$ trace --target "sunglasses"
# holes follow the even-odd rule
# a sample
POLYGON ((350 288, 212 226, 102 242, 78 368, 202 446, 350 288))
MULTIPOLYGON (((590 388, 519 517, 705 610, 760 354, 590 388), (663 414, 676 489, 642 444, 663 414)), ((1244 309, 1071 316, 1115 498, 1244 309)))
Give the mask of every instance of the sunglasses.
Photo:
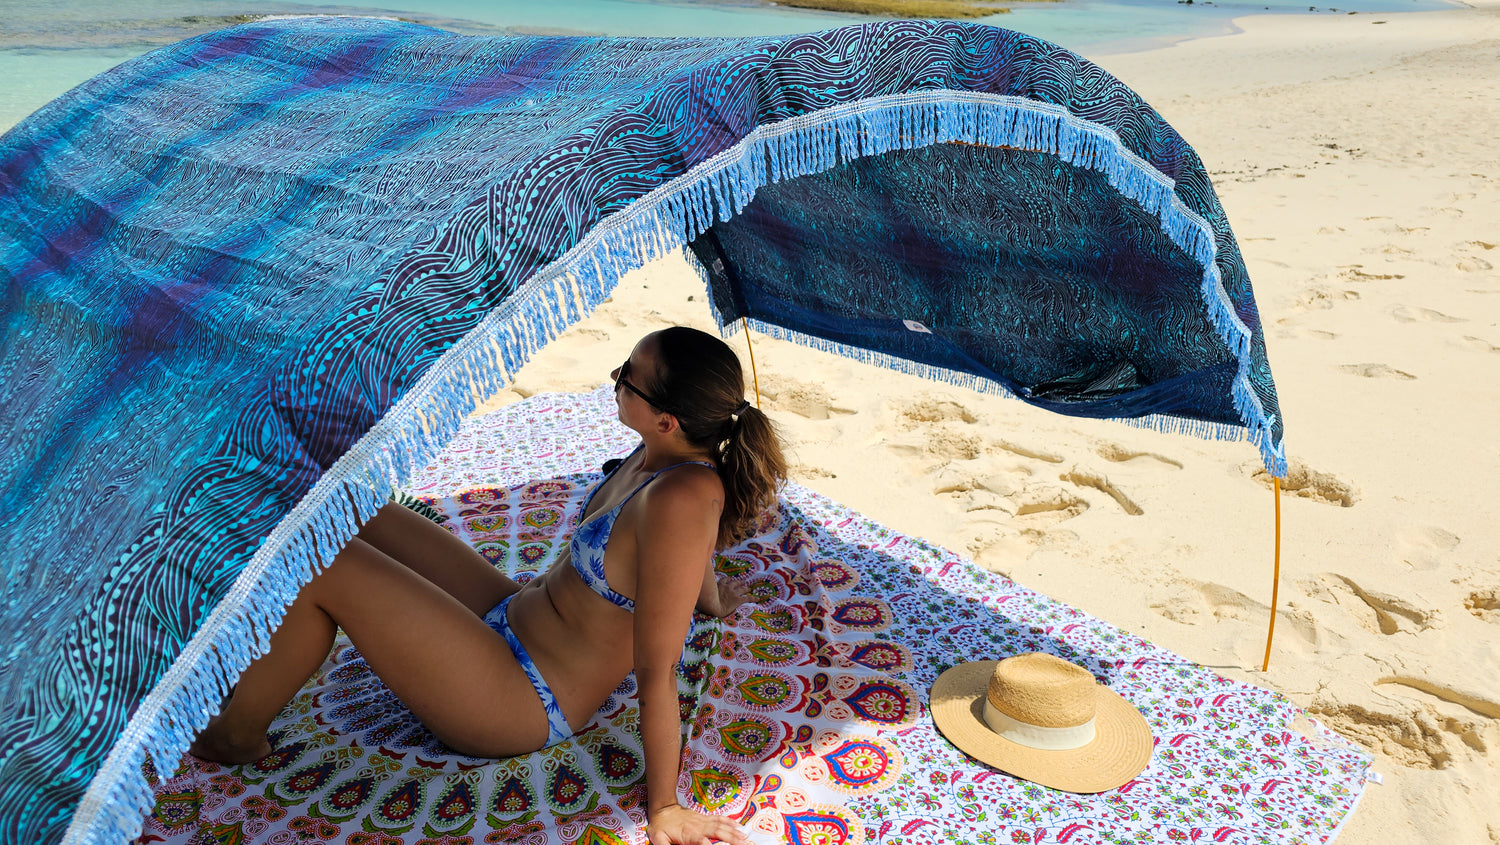
POLYGON ((616 388, 623 386, 653 407, 665 413, 670 413, 664 404, 644 392, 628 381, 630 370, 630 360, 628 359, 619 367, 615 381, 616 388))

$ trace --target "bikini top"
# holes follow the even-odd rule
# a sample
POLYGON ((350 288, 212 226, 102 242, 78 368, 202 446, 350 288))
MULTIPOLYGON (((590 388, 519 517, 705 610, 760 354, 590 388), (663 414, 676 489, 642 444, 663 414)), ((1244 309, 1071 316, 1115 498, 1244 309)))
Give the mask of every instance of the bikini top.
MULTIPOLYGON (((604 568, 604 557, 613 526, 625 505, 633 496, 659 476, 671 469, 690 464, 695 464, 714 468, 712 464, 700 461, 686 461, 663 468, 652 474, 610 511, 594 516, 578 526, 573 535, 570 546, 571 564, 585 585, 602 597, 625 610, 633 612, 635 608, 634 600, 617 592, 608 585, 604 568)), ((595 495, 625 461, 621 461, 608 469, 605 476, 590 493, 581 513, 586 514, 595 495)), ((631 456, 644 447, 638 446, 631 456)))

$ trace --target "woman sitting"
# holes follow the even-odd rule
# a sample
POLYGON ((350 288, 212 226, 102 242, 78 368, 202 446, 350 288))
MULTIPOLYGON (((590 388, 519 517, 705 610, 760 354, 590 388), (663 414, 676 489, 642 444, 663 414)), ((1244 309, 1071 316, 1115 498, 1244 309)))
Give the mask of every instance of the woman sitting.
POLYGON ((191 753, 218 762, 242 764, 272 751, 266 734, 272 721, 326 659, 338 627, 343 629, 373 670, 432 733, 460 753, 484 757, 514 757, 562 742, 587 722, 632 669, 636 674, 647 786, 648 836, 653 843, 749 840, 729 819, 696 813, 676 802, 681 730, 675 674, 694 609, 724 617, 748 599, 743 586, 716 578, 712 554, 748 536, 760 513, 773 504, 786 467, 771 421, 746 401, 740 361, 722 340, 697 330, 675 327, 647 335, 613 374, 619 421, 640 434, 642 443, 591 491, 571 541, 549 570, 522 586, 443 528, 399 505, 384 506, 292 603, 267 652, 248 667, 221 712, 196 739, 191 753))

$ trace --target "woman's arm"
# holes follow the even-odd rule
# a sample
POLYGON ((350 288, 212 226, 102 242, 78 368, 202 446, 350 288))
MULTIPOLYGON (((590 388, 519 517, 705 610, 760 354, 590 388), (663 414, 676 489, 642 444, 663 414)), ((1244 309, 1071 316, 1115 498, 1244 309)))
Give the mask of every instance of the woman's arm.
POLYGON ((666 474, 643 493, 643 512, 635 527, 638 553, 634 627, 634 656, 647 784, 648 836, 653 845, 702 841, 706 837, 741 845, 749 839, 730 819, 693 812, 678 804, 676 791, 681 753, 681 728, 676 675, 694 606, 701 595, 704 561, 712 555, 723 496, 719 480, 709 472, 683 471, 666 474))

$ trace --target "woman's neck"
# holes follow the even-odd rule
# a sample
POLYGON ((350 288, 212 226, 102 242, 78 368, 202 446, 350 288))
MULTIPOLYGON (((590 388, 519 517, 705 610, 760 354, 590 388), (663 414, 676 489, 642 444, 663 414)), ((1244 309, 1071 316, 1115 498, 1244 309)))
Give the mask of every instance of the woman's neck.
POLYGON ((679 463, 698 461, 714 464, 713 457, 707 450, 694 447, 680 438, 656 437, 642 436, 643 450, 641 469, 651 473, 679 463))

